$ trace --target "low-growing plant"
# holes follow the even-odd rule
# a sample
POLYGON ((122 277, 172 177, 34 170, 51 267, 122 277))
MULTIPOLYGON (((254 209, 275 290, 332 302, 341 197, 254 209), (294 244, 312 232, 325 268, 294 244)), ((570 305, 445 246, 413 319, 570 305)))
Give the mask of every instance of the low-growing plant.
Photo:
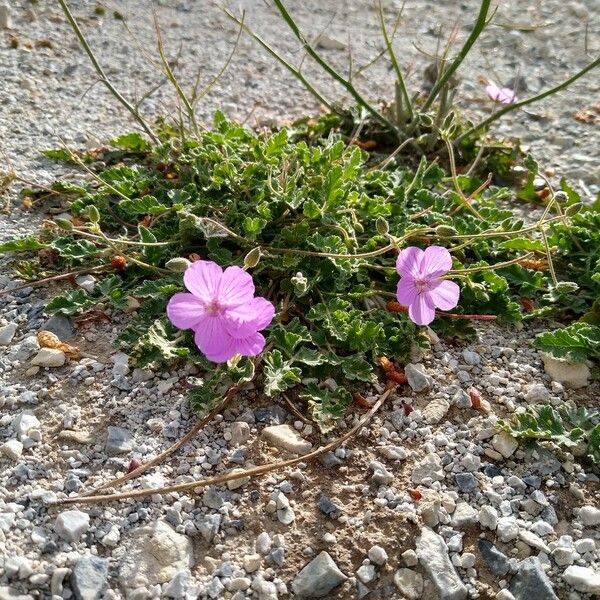
MULTIPOLYGON (((265 392, 269 397, 290 391, 306 405, 323 430, 329 430, 351 401, 353 392, 376 377, 380 356, 406 363, 415 347, 428 345, 426 331, 411 320, 397 300, 397 254, 407 246, 447 246, 453 259, 450 272, 440 275, 460 284, 460 304, 451 314, 440 310, 430 327, 445 336, 473 335, 472 318, 496 318, 507 323, 540 314, 583 313, 595 280, 573 255, 570 246, 560 248, 571 227, 572 211, 565 195, 555 197, 539 220, 528 226, 509 209, 498 206, 514 194, 477 177, 449 173, 423 158, 414 170, 393 160, 380 167, 386 156, 348 144, 336 118, 329 115, 309 126, 304 123, 271 133, 255 133, 218 115, 212 129, 182 143, 168 130, 160 131, 161 142, 154 146, 133 132, 111 141, 111 147, 80 153, 65 149, 48 155, 74 162, 90 176, 78 184, 59 182, 50 191, 27 189, 22 194, 36 202, 51 201, 61 216, 47 221, 41 234, 1 244, 0 251, 35 253, 32 258, 14 263, 19 274, 37 274, 40 262, 50 260, 53 272, 93 272, 99 280, 91 294, 79 287, 51 299, 45 310, 69 316, 99 309, 134 311, 118 341, 138 366, 186 358, 206 368, 203 380, 190 381, 191 396, 198 405, 212 401, 223 382, 249 380, 259 364, 265 392), (257 293, 274 304, 277 316, 265 333, 267 346, 259 361, 237 357, 216 371, 195 348, 191 332, 178 330, 166 319, 166 302, 183 287, 181 271, 198 259, 226 266, 237 265, 251 272, 257 293), (577 285, 563 279, 578 273, 577 285)), ((598 213, 591 209, 574 217, 580 225, 594 223, 598 213)))
POLYGON ((518 439, 551 442, 573 453, 577 456, 582 456, 596 465, 600 465, 600 412, 584 408, 570 409, 566 408, 556 409, 547 405, 535 405, 522 412, 517 412, 509 422, 501 421, 500 427, 518 439))

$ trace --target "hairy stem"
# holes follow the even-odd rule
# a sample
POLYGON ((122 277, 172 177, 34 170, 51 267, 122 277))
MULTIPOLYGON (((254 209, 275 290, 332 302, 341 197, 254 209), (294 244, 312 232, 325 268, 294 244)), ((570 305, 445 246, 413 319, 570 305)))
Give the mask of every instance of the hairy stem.
POLYGON ((140 125, 154 143, 158 143, 158 138, 133 105, 126 100, 114 86, 108 78, 95 56, 76 20, 70 10, 65 0, 58 0, 58 1, 70 24, 101 80, 108 89, 113 95, 130 113, 140 125))
POLYGON ((490 6, 491 0, 482 0, 478 16, 472 31, 457 56, 450 65, 437 80, 421 110, 424 113, 429 109, 444 86, 445 86, 464 60, 474 44, 481 34, 487 24, 487 16, 490 6))
POLYGON ((587 73, 600 65, 600 55, 598 57, 568 79, 561 83, 543 92, 534 96, 515 103, 509 104, 493 113, 493 114, 462 134, 454 140, 455 144, 470 136, 481 129, 486 129, 492 123, 507 113, 527 105, 534 103, 563 90, 587 73))

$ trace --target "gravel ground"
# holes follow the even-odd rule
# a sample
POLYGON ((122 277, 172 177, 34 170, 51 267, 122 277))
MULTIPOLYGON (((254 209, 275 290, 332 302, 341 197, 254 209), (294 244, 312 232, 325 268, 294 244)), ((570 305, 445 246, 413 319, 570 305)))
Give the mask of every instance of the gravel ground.
MULTIPOLYGON (((49 506, 52 500, 89 489, 126 470, 132 460, 147 461, 178 438, 193 424, 182 385, 190 370, 162 373, 128 369, 126 356, 114 352, 112 341, 121 322, 76 326, 64 319, 47 320, 42 313, 47 291, 37 288, 0 298, 0 600, 37 598, 68 599, 223 598, 271 600, 285 597, 450 599, 493 598, 508 600, 588 599, 600 594, 600 519, 598 478, 582 469, 572 456, 537 448, 518 448, 511 438, 495 434, 494 422, 533 402, 598 406, 598 385, 585 385, 588 372, 576 373, 563 364, 551 379, 531 341, 536 331, 483 326, 477 343, 462 348, 436 342, 426 356, 414 356, 410 384, 393 397, 353 443, 320 460, 236 486, 209 488, 200 494, 154 495, 145 500, 61 509, 49 506), (54 367, 39 365, 36 331, 48 327, 92 356, 54 367), (475 411, 467 390, 479 390, 482 407, 475 411)), ((131 128, 127 116, 97 83, 58 7, 19 0, 0 10, 1 140, 4 166, 37 183, 47 183, 64 171, 37 154, 40 148, 57 146, 59 136, 73 145, 91 145, 131 128)), ((485 110, 480 75, 503 81, 522 75, 531 93, 567 77, 598 51, 599 2, 531 2, 502 2, 495 22, 467 67, 460 94, 477 110, 485 110), (515 23, 535 27, 533 31, 515 30, 515 23)), ((250 392, 239 398, 176 458, 143 476, 141 486, 150 489, 171 481, 183 482, 304 452, 324 441, 282 405, 265 405, 250 392)), ((574 114, 597 104, 600 80, 592 75, 568 91, 497 126, 503 134, 520 136, 550 170, 575 182, 588 198, 599 192, 598 122, 579 122, 574 114)), ((200 108, 206 120, 217 107, 253 125, 318 111, 316 103, 248 38, 243 38, 230 68, 200 108)), ((140 98, 160 80, 144 55, 152 52, 153 27, 148 2, 137 0, 108 6, 104 17, 94 13, 95 2, 70 2, 112 80, 131 98, 140 98), (120 10, 140 41, 135 44, 112 10, 120 10)), ((213 5, 193 1, 156 3, 169 55, 175 58, 181 46, 181 79, 190 84, 198 68, 207 82, 227 56, 236 36, 235 27, 213 5)), ((346 47, 324 51, 335 64, 346 65, 350 45, 355 65, 362 65, 381 48, 375 18, 368 2, 318 2, 289 3, 307 33, 314 37, 323 31, 346 47)), ((424 61, 412 44, 434 51, 436 27, 442 22, 446 35, 457 22, 463 35, 476 7, 472 1, 448 5, 422 1, 406 3, 406 19, 398 35, 398 53, 411 68, 411 81, 419 85, 424 61)), ((298 49, 272 10, 257 0, 242 2, 250 24, 299 61, 298 49)), ((0 217, 0 241, 35 229, 42 217, 16 208, 0 217)), ((380 63, 357 80, 375 98, 389 97, 390 72, 380 63)), ((173 111, 173 98, 163 86, 141 103, 146 115, 173 111)), ((339 92, 307 63, 306 70, 332 98, 339 92)), ((8 275, 0 274, 0 289, 13 284, 8 275)), ((353 412, 343 425, 350 428, 361 415, 353 412)))

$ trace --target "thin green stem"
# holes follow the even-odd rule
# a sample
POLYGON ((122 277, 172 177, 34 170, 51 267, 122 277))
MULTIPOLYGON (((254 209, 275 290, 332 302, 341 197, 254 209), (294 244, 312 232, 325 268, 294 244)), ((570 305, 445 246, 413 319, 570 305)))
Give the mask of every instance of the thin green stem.
POLYGON ((478 16, 470 35, 465 42, 459 53, 452 63, 437 80, 421 110, 424 114, 429 109, 442 89, 448 82, 453 75, 464 60, 474 44, 481 34, 487 24, 487 16, 491 2, 491 0, 482 0, 478 16))
POLYGON ((100 79, 117 100, 124 106, 141 126, 154 143, 158 143, 158 138, 151 128, 149 127, 134 106, 126 100, 114 86, 108 78, 95 56, 76 20, 70 10, 65 0, 58 0, 59 3, 80 43, 87 54, 100 79))
POLYGON ((540 226, 540 230, 545 248, 548 262, 548 266, 553 283, 556 286, 558 283, 552 259, 550 247, 544 228, 540 226))
POLYGON ((405 83, 401 68, 399 64, 390 38, 387 31, 381 0, 378 0, 378 10, 381 29, 382 33, 391 62, 396 74, 397 83, 401 91, 406 108, 406 115, 409 120, 412 119, 413 113, 412 104, 405 83))
POLYGON ((98 235, 87 232, 80 229, 73 229, 73 233, 88 238, 104 241, 110 244, 120 244, 132 246, 149 247, 163 247, 180 243, 176 241, 162 242, 138 242, 131 240, 116 239, 110 238, 103 234, 102 235, 98 235))
POLYGON ((464 195, 462 191, 458 180, 454 152, 452 145, 446 137, 442 137, 447 147, 449 159, 452 181, 456 192, 461 200, 462 204, 466 208, 475 216, 482 221, 483 219, 482 215, 475 209, 464 195))
POLYGON ((289 13, 281 0, 274 0, 275 4, 284 20, 296 37, 301 43, 306 52, 333 78, 345 88, 359 105, 363 107, 378 121, 383 125, 393 131, 397 131, 397 127, 390 121, 368 103, 350 82, 342 76, 326 61, 319 55, 309 43, 301 32, 293 18, 289 13))
POLYGON ((515 103, 509 104, 497 111, 489 117, 462 134, 454 140, 455 144, 470 136, 481 129, 486 129, 492 123, 507 113, 536 102, 561 91, 565 89, 588 72, 600 65, 600 55, 598 57, 568 79, 554 87, 549 89, 534 96, 515 103))
POLYGON ((467 274, 486 271, 491 271, 515 264, 519 262, 530 258, 534 256, 534 252, 529 252, 522 256, 506 261, 500 263, 496 263, 492 265, 488 265, 479 267, 452 270, 448 271, 448 275, 458 275, 467 274))
POLYGON ((252 37, 279 62, 295 76, 316 99, 330 110, 334 112, 339 112, 329 100, 328 100, 319 92, 312 85, 306 78, 301 71, 292 65, 271 46, 257 34, 227 9, 223 9, 227 16, 240 25, 240 27, 252 37))

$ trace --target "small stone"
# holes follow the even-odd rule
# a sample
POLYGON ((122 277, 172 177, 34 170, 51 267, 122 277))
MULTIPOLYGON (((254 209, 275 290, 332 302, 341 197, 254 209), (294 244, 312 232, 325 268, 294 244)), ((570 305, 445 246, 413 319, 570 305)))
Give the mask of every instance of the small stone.
POLYGON ((285 424, 281 425, 269 426, 264 428, 261 435, 268 443, 282 450, 301 455, 307 454, 312 449, 312 445, 306 440, 301 437, 291 426, 285 424))
POLYGON ((164 520, 158 520, 153 523, 135 530, 123 547, 123 557, 119 573, 119 582, 125 589, 135 589, 141 586, 154 585, 171 581, 178 572, 188 569, 192 566, 194 559, 192 543, 186 536, 177 532, 164 520))
POLYGON ((172 579, 163 589, 163 596, 167 598, 184 599, 186 596, 186 592, 191 583, 191 573, 188 569, 178 572, 172 579))
POLYGON ((520 562, 516 573, 511 580, 508 589, 512 593, 516 600, 558 600, 551 583, 548 577, 545 573, 540 560, 536 557, 529 557, 520 562))
POLYGON ((467 365, 476 366, 481 364, 481 359, 480 355, 476 352, 465 349, 462 353, 463 360, 467 365))
POLYGON ((542 359, 544 364, 544 368, 547 374, 555 381, 562 383, 571 388, 579 388, 587 386, 591 373, 589 367, 584 363, 573 363, 563 359, 558 359, 546 353, 542 353, 542 359))
MULTIPOLYGON (((236 479, 230 480, 226 483, 229 490, 234 490, 242 487, 248 484, 251 478, 248 476, 243 477, 236 479)), ((230 473, 232 474, 245 472, 245 470, 240 468, 235 468, 230 473)))
POLYGON ((34 365, 42 367, 60 367, 64 365, 66 361, 66 357, 64 352, 55 348, 41 348, 31 362, 34 365))
POLYGON ((423 579, 421 575, 411 569, 406 568, 402 568, 397 570, 394 576, 394 583, 402 595, 402 597, 408 600, 419 600, 422 596, 424 585, 423 579))
POLYGON ((73 325, 71 319, 62 315, 54 315, 46 321, 43 327, 44 330, 53 333, 62 341, 66 341, 73 337, 74 331, 73 325))
POLYGON ((600 594, 600 572, 597 572, 590 568, 572 565, 572 566, 567 567, 563 574, 563 579, 578 591, 590 594, 600 594))
POLYGON ((262 557, 258 554, 253 554, 251 555, 246 555, 243 560, 243 567, 246 572, 250 573, 254 572, 260 568, 262 561, 262 557))
MULTIPOLYGON (((16 333, 18 327, 16 323, 10 323, 1 327, 0 328, 0 346, 5 346, 10 344, 16 333)), ((1 15, 2 5, 0 5, 0 28, 1 26, 1 15)))
POLYGON ((415 567, 418 563, 418 558, 416 553, 413 549, 408 549, 402 553, 402 559, 404 564, 408 567, 415 567))
POLYGON ((517 538, 519 534, 519 528, 515 517, 509 516, 498 518, 497 530, 497 534, 499 538, 502 542, 507 543, 517 538))
POLYGON ((531 404, 542 403, 547 403, 550 398, 550 393, 543 383, 536 383, 529 385, 525 394, 525 400, 531 404))
POLYGON ((422 412, 424 420, 429 424, 437 424, 444 418, 450 408, 450 404, 446 399, 437 398, 429 402, 422 412))
POLYGON ((371 461, 369 466, 373 471, 372 481, 377 485, 388 485, 394 480, 394 476, 391 472, 387 470, 383 464, 377 461, 371 461))
POLYGON ((245 577, 234 577, 230 582, 227 587, 229 591, 244 591, 248 589, 252 583, 250 578, 245 577))
POLYGON ((515 600, 515 598, 511 592, 507 589, 506 588, 501 590, 495 595, 495 600, 515 600))
POLYGON ((55 522, 54 529, 57 534, 68 542, 76 542, 88 531, 90 524, 90 519, 88 514, 78 510, 69 510, 59 514, 55 522))
POLYGON ((538 536, 534 533, 530 531, 526 530, 520 530, 519 533, 519 538, 529 546, 543 552, 549 554, 550 550, 546 543, 538 536))
POLYGON ((365 584, 369 583, 375 579, 375 566, 368 564, 370 565, 363 565, 356 571, 356 575, 360 581, 361 581, 365 584))
POLYGON ((0 4, 0 28, 6 29, 10 29, 12 27, 12 23, 11 18, 9 6, 5 4, 0 4))
POLYGON ((326 34, 327 33, 321 33, 317 38, 315 42, 318 47, 323 49, 332 50, 342 50, 346 48, 346 44, 343 42, 326 34))
POLYGON ((96 278, 91 275, 87 274, 76 277, 76 283, 85 291, 91 295, 94 291, 96 282, 96 278))
POLYGON ((575 559, 574 556, 574 551, 572 548, 558 547, 552 551, 552 557, 558 566, 565 566, 573 564, 575 559))
POLYGON ((583 538, 576 541, 575 540, 574 545, 577 552, 582 555, 591 552, 595 552, 595 543, 593 539, 589 538, 583 538))
POLYGON ((440 481, 444 479, 444 474, 442 470, 442 465, 440 457, 435 453, 429 452, 431 453, 426 454, 422 461, 418 462, 411 475, 411 481, 418 484, 422 482, 424 479, 429 478, 434 481, 440 481))
POLYGON ((419 363, 408 363, 405 367, 405 374, 407 378, 409 386, 416 392, 420 392, 431 388, 433 384, 433 378, 427 374, 423 365, 419 363))
POLYGON ((295 595, 299 597, 326 597, 330 591, 345 581, 347 578, 339 569, 331 557, 326 551, 322 551, 298 573, 292 583, 292 590, 295 595))
POLYGON ((16 439, 10 439, 0 446, 0 454, 4 455, 11 460, 16 461, 21 457, 23 450, 23 443, 16 439))
POLYGON ((471 408, 472 404, 471 398, 468 393, 461 389, 459 389, 454 395, 452 400, 455 406, 459 408, 471 408))
POLYGON ((79 558, 75 563, 72 569, 70 579, 71 588, 76 600, 101 600, 107 584, 108 574, 108 559, 100 558, 92 555, 79 558))
POLYGON ((407 459, 408 453, 402 446, 396 446, 391 445, 387 446, 384 446, 377 448, 378 452, 383 456, 388 459, 393 460, 402 460, 407 459))
POLYGON ((267 555, 270 551, 272 546, 272 541, 270 535, 266 532, 261 532, 258 536, 255 542, 255 545, 257 552, 263 555, 267 555))
POLYGON ((485 539, 480 539, 478 542, 478 548, 480 553, 487 565, 490 571, 493 575, 501 577, 507 574, 510 569, 510 562, 506 555, 505 555, 496 548, 493 543, 485 539))
POLYGON ((477 512, 471 505, 463 501, 457 503, 455 510, 452 515, 452 526, 459 529, 469 527, 477 523, 477 512))
POLYGON ((332 519, 336 519, 340 517, 343 511, 343 510, 326 496, 322 495, 319 499, 317 503, 318 508, 325 514, 332 519))
POLYGON ((41 425, 39 419, 29 411, 24 411, 17 416, 12 422, 12 426, 19 438, 22 440, 27 437, 32 430, 39 430, 41 425))
POLYGON ((455 476, 456 482, 460 490, 464 492, 469 492, 473 490, 477 487, 477 481, 474 475, 469 472, 464 473, 457 473, 455 476))
POLYGON ((109 426, 107 432, 107 437, 105 449, 108 455, 116 455, 131 452, 133 445, 133 436, 128 430, 120 427, 109 426))
POLYGON ((581 507, 579 514, 579 518, 585 527, 586 526, 591 527, 600 526, 600 509, 589 505, 581 507))
POLYGON ((446 600, 466 600, 468 593, 449 558, 447 546, 442 537, 429 528, 424 527, 416 541, 416 552, 421 564, 439 592, 440 596, 446 600))
POLYGON ((388 560, 388 556, 384 548, 378 545, 374 545, 369 549, 368 554, 369 559, 375 564, 380 566, 384 564, 388 560))
POLYGON ((508 458, 515 452, 518 447, 518 441, 507 432, 501 431, 493 436, 492 441, 492 445, 495 450, 501 454, 504 458, 508 458))
POLYGON ((238 445, 242 444, 249 439, 250 435, 250 429, 249 424, 243 421, 237 421, 231 424, 231 445, 238 445))

